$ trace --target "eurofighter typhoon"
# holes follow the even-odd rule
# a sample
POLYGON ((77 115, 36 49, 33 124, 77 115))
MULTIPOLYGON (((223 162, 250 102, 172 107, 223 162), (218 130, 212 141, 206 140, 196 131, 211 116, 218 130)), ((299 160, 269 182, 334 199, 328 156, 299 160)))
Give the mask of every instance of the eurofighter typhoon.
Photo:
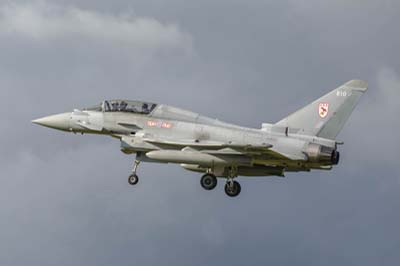
POLYGON ((55 129, 74 133, 107 135, 119 139, 122 153, 135 155, 132 172, 128 179, 129 184, 136 185, 139 181, 137 170, 140 162, 172 163, 179 164, 185 169, 203 174, 199 182, 205 190, 213 190, 217 185, 217 178, 225 179, 225 191, 228 196, 235 197, 241 193, 241 185, 236 181, 238 176, 283 176, 287 172, 295 172, 317 170, 330 170, 339 163, 338 145, 344 143, 335 140, 362 95, 367 89, 367 83, 360 80, 352 80, 274 124, 265 123, 258 129, 243 127, 213 119, 193 112, 166 105, 140 101, 120 100, 106 100, 95 106, 71 112, 53 115, 31 121, 36 124, 55 129))

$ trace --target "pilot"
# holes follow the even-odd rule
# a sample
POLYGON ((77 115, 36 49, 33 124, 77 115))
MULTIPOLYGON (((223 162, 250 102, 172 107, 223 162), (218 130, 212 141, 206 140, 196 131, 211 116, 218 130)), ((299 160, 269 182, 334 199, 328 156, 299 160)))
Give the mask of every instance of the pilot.
POLYGON ((146 114, 150 113, 150 111, 147 103, 143 103, 142 108, 142 112, 146 114))
POLYGON ((108 101, 105 101, 104 103, 104 107, 106 112, 111 111, 110 105, 108 101))
POLYGON ((127 105, 128 104, 124 101, 123 100, 120 104, 119 109, 121 111, 126 111, 127 105))
POLYGON ((112 105, 112 111, 115 111, 113 112, 118 111, 120 110, 118 110, 119 104, 118 102, 113 102, 112 105))

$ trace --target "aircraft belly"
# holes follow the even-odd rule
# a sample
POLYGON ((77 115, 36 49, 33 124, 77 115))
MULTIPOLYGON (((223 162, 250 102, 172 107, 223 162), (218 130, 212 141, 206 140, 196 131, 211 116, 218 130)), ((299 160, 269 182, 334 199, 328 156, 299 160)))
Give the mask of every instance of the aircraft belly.
POLYGON ((158 150, 154 151, 146 152, 146 156, 152 159, 157 160, 163 162, 185 164, 194 164, 204 166, 211 167, 215 165, 251 165, 251 158, 243 156, 225 155, 213 155, 196 151, 165 150, 158 150))
MULTIPOLYGON (((241 166, 237 168, 237 174, 240 176, 283 176, 284 174, 284 168, 280 167, 265 166, 261 165, 256 165, 258 166, 241 166)), ((181 164, 182 167, 187 170, 197 172, 206 172, 208 168, 193 164, 181 164)), ((215 175, 219 177, 228 177, 229 175, 229 168, 227 167, 223 167, 225 168, 220 168, 215 171, 214 172, 215 175)))

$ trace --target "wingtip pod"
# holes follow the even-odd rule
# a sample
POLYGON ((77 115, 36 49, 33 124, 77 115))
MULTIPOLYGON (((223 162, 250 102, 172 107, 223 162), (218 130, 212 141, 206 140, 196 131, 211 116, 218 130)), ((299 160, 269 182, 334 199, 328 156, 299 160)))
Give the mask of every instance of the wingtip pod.
POLYGON ((367 91, 368 87, 368 83, 366 81, 360 80, 358 80, 354 79, 356 80, 351 80, 344 84, 344 86, 352 88, 354 90, 360 91, 363 92, 367 91))

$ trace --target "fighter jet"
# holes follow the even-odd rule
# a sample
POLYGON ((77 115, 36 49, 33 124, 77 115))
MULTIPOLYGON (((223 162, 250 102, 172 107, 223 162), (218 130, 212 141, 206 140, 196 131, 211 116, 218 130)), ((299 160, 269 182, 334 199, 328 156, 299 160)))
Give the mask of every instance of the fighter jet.
POLYGON ((214 119, 189 111, 166 105, 140 101, 120 100, 106 100, 99 104, 89 108, 75 110, 71 112, 53 115, 31 121, 39 125, 68 132, 86 134, 97 134, 111 136, 119 140, 122 153, 135 155, 132 172, 128 179, 129 184, 136 185, 139 180, 137 173, 140 162, 159 163, 172 163, 179 164, 185 169, 203 174, 199 182, 205 190, 212 190, 217 186, 218 178, 225 180, 225 193, 232 198, 240 195, 241 187, 237 180, 237 176, 277 176, 282 177, 288 172, 296 172, 316 170, 330 170, 339 163, 338 145, 344 143, 335 139, 355 107, 361 96, 367 89, 367 82, 359 80, 352 80, 274 124, 263 123, 260 129, 243 127, 214 119))

